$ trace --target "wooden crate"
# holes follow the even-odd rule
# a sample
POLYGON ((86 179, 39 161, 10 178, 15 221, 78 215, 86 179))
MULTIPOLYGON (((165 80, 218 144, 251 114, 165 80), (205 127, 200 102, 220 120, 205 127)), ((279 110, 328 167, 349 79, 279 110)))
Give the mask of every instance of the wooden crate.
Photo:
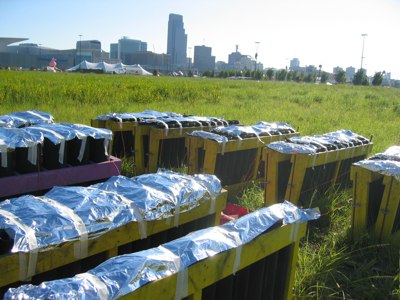
POLYGON ((231 140, 224 143, 219 143, 216 141, 195 136, 188 136, 187 140, 188 154, 188 174, 195 174, 199 173, 210 174, 215 174, 221 181, 222 186, 228 190, 229 194, 228 198, 232 198, 245 187, 258 179, 259 175, 260 164, 263 164, 262 151, 265 145, 275 141, 279 141, 292 136, 297 135, 297 133, 268 136, 264 136, 257 138, 250 138, 239 140, 231 140))
POLYGON ((359 238, 367 232, 372 232, 379 241, 391 241, 400 246, 400 182, 393 176, 386 175, 369 170, 361 166, 353 165, 351 169, 351 179, 353 182, 353 200, 352 223, 352 235, 353 239, 359 238))
POLYGON ((292 299, 292 290, 299 247, 299 240, 305 235, 307 223, 286 225, 265 232, 250 242, 241 246, 240 251, 236 248, 228 250, 193 264, 182 272, 187 272, 187 286, 182 290, 178 290, 180 272, 165 278, 149 283, 122 297, 122 299, 205 299, 209 300, 218 299, 292 299), (240 261, 237 265, 238 259, 239 254, 240 261))
POLYGON ((372 143, 368 144, 313 154, 305 154, 299 153, 289 154, 281 153, 267 147, 263 150, 263 154, 265 162, 265 182, 264 189, 265 205, 267 206, 287 200, 298 206, 301 201, 301 205, 308 207, 313 194, 316 192, 324 192, 331 187, 345 188, 349 186, 350 180, 350 167, 352 163, 364 159, 372 149, 372 143))
MULTIPOLYGON (((155 173, 159 167, 175 168, 179 168, 187 164, 188 158, 188 149, 187 134, 192 132, 201 128, 204 130, 210 130, 216 126, 204 127, 189 127, 177 128, 163 129, 150 126, 148 129, 144 128, 149 126, 140 126, 139 130, 145 134, 148 134, 149 139, 147 162, 142 170, 144 169, 146 173, 155 173), (174 152, 176 156, 172 158, 174 152)), ((142 159, 143 155, 139 155, 139 159, 142 159)), ((142 165, 141 163, 137 162, 137 165, 142 165)), ((138 134, 138 137, 144 134, 138 134)), ((143 152, 146 157, 146 154, 144 150, 143 152)))
POLYGON ((80 246, 80 241, 66 242, 50 249, 40 249, 37 253, 37 260, 34 266, 29 265, 35 253, 13 253, 0 256, 0 268, 2 276, 0 276, 0 295, 4 293, 8 287, 17 285, 22 280, 26 281, 31 280, 34 284, 63 277, 73 276, 77 273, 84 272, 111 257, 121 254, 138 251, 156 246, 184 235, 192 231, 212 226, 219 225, 221 212, 226 206, 227 191, 223 191, 214 201, 204 201, 197 207, 179 214, 178 227, 175 227, 175 217, 145 222, 147 238, 141 239, 141 225, 137 222, 132 222, 108 232, 96 238, 89 238, 88 243, 87 257, 80 258, 75 255, 76 251, 80 246))
POLYGON ((134 143, 135 141, 134 136, 135 132, 135 128, 138 124, 138 122, 130 121, 126 121, 122 122, 110 120, 103 120, 91 119, 91 127, 104 128, 111 130, 113 134, 113 137, 109 145, 109 153, 112 155, 120 158, 125 157, 130 157, 134 156, 134 151, 135 147, 134 143))

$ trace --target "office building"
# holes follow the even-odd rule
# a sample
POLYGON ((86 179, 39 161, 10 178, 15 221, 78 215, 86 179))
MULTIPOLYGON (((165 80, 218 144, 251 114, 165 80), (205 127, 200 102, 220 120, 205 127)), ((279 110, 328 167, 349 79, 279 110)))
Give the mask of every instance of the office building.
POLYGON ((129 60, 128 56, 132 54, 132 53, 139 52, 147 51, 147 43, 139 40, 130 39, 127 37, 123 37, 123 38, 118 40, 118 44, 111 44, 110 47, 110 58, 119 60, 123 63, 125 64, 129 64, 129 60))
POLYGON ((187 51, 186 53, 187 45, 187 35, 184 28, 183 18, 181 15, 173 14, 169 14, 168 29, 167 53, 171 58, 172 69, 187 69, 187 51))
POLYGON ((290 65, 289 70, 292 71, 299 71, 300 69, 300 62, 298 58, 292 58, 294 59, 290 60, 290 65))
POLYGON ((100 62, 102 61, 102 57, 101 42, 97 40, 86 40, 82 41, 77 41, 76 44, 76 61, 79 63, 84 60, 91 62, 100 62))
POLYGON ((195 46, 194 49, 194 61, 193 68, 199 71, 199 72, 210 71, 214 71, 215 67, 215 56, 211 56, 212 49, 211 47, 207 47, 203 45, 201 46, 195 46))
POLYGON ((346 68, 346 81, 348 82, 352 82, 353 78, 354 78, 355 72, 356 72, 354 67, 351 66, 346 68))

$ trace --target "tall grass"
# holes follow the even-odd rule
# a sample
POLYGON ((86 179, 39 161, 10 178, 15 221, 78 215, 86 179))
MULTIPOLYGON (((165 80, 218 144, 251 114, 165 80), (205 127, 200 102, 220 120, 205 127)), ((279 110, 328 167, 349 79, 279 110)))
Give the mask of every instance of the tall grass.
MULTIPOLYGON (((392 145, 400 143, 400 90, 377 87, 361 87, 342 85, 332 86, 296 83, 258 81, 237 81, 197 78, 142 77, 107 75, 0 71, 0 114, 31 109, 46 111, 54 115, 56 121, 89 124, 91 119, 108 112, 126 112, 150 109, 200 115, 217 116, 240 120, 242 124, 252 124, 258 121, 281 121, 289 123, 305 135, 318 134, 341 129, 348 129, 368 137, 373 136, 374 145, 373 152, 380 152, 392 145)), ((326 299, 387 299, 400 297, 399 250, 388 244, 380 244, 367 235, 356 243, 351 242, 348 235, 351 217, 351 195, 347 192, 337 193, 333 192, 313 200, 313 206, 319 206, 323 214, 321 219, 311 223, 307 237, 300 250, 294 294, 299 298, 326 299)), ((255 185, 244 193, 239 203, 252 211, 263 205, 263 191, 255 185)), ((127 175, 131 175, 132 166, 127 159, 122 168, 127 175)))
POLYGON ((238 119, 244 124, 250 124, 259 121, 284 121, 299 129, 304 135, 317 134, 340 129, 349 129, 368 137, 372 136, 375 143, 374 151, 382 151, 391 145, 400 143, 400 133, 398 129, 400 113, 400 89, 392 89, 377 87, 361 87, 341 85, 333 86, 298 83, 259 81, 240 81, 216 79, 194 78, 146 77, 111 75, 4 71, 0 71, 0 113, 29 109, 36 109, 51 112, 57 121, 74 122, 89 124, 91 119, 108 112, 141 111, 149 108, 162 111, 174 111, 182 113, 224 117, 228 119, 238 119))

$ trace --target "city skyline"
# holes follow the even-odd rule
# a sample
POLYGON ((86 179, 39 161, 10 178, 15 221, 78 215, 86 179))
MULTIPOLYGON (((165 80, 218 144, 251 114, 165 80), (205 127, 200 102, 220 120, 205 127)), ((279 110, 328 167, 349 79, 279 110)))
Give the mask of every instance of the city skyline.
POLYGON ((301 2, 293 0, 271 1, 252 0, 243 4, 237 0, 212 2, 208 0, 185 3, 174 0, 165 3, 159 0, 146 3, 134 3, 122 0, 112 1, 112 7, 108 1, 82 1, 77 5, 69 6, 63 3, 46 0, 34 2, 23 0, 1 0, 0 37, 24 37, 29 38, 28 42, 40 44, 44 47, 63 49, 73 49, 82 34, 82 40, 100 40, 104 50, 109 52, 110 44, 116 42, 123 36, 147 42, 149 51, 160 53, 167 53, 168 18, 170 13, 182 15, 187 36, 187 47, 192 49, 191 53, 187 49, 187 55, 193 58, 194 46, 205 45, 212 48, 212 55, 216 57, 216 61, 227 61, 229 54, 235 51, 235 46, 239 45, 240 53, 254 56, 258 46, 258 61, 263 63, 265 67, 285 68, 293 57, 299 58, 302 65, 321 65, 324 71, 330 72, 337 66, 344 68, 351 66, 359 70, 362 56, 363 66, 370 76, 379 71, 391 72, 393 78, 400 79, 400 62, 397 56, 400 51, 400 43, 396 37, 395 31, 399 25, 400 2, 393 0, 377 0, 329 1, 306 0, 301 2), (364 54, 362 55, 362 34, 366 34, 364 54))

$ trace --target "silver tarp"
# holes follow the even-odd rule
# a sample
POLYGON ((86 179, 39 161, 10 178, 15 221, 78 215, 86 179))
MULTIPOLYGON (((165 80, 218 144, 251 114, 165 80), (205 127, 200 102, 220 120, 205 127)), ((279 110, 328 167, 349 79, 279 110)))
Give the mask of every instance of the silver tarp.
MULTIPOLYGON (((5 295, 5 299, 116 299, 130 293, 144 285, 150 282, 178 273, 178 277, 185 274, 184 270, 197 262, 227 250, 237 248, 249 242, 281 220, 284 223, 303 222, 319 218, 319 212, 311 209, 303 210, 288 202, 283 202, 257 211, 239 219, 220 226, 212 227, 194 232, 188 235, 155 248, 112 258, 86 273, 79 274, 71 278, 45 282, 37 286, 29 284, 9 289, 5 295)), ((181 280, 182 287, 176 287, 177 293, 184 288, 185 280, 181 280)), ((234 263, 239 266, 239 261, 234 263)), ((294 235, 294 240, 298 239, 294 235)))
POLYGON ((308 136, 299 136, 291 137, 284 141, 274 142, 267 145, 267 147, 274 150, 282 153, 291 154, 301 153, 304 154, 316 154, 316 153, 344 148, 353 147, 357 145, 365 145, 371 143, 368 139, 349 130, 338 130, 338 131, 327 133, 322 135, 308 136))
POLYGON ((86 136, 91 137, 94 139, 104 139, 110 141, 112 138, 112 131, 108 129, 98 128, 93 127, 81 124, 60 123, 60 125, 65 127, 70 128, 86 136))
MULTIPOLYGON (((14 242, 12 252, 22 251, 26 252, 40 248, 50 247, 66 241, 75 240, 97 236, 129 222, 134 221, 141 222, 174 216, 177 223, 179 219, 179 213, 196 207, 203 201, 214 201, 216 196, 221 193, 221 186, 219 180, 213 175, 190 176, 169 171, 160 170, 155 174, 151 174, 130 178, 121 176, 113 177, 104 183, 88 187, 55 187, 43 196, 38 197, 30 196, 24 196, 0 202, 0 229, 5 230, 14 242)), ((146 236, 145 230, 140 223, 141 237, 146 236)))
POLYGON ((180 117, 181 115, 177 113, 171 112, 160 112, 152 110, 146 110, 142 112, 137 112, 115 113, 110 113, 98 116, 96 119, 101 120, 114 120, 120 122, 129 121, 133 121, 135 122, 147 119, 152 119, 166 117, 180 117))
POLYGON ((28 155, 27 159, 34 165, 37 165, 37 152, 39 144, 43 143, 43 135, 39 134, 31 134, 19 128, 4 128, 0 127, 0 145, 1 161, 0 163, 2 167, 7 167, 7 159, 8 151, 17 148, 28 148, 28 155))
POLYGON ((145 220, 154 220, 176 215, 177 219, 180 212, 189 210, 197 206, 203 201, 212 201, 221 193, 221 186, 219 180, 214 175, 199 175, 189 176, 165 170, 160 170, 155 174, 147 174, 132 178, 128 178, 123 176, 115 176, 103 183, 93 186, 99 189, 116 193, 128 199, 134 199, 135 206, 140 212, 142 216, 145 220))
POLYGON ((254 136, 253 137, 257 136, 256 132, 252 126, 231 125, 226 127, 221 126, 214 129, 213 128, 213 133, 221 134, 225 134, 225 135, 240 139, 243 135, 250 136, 254 136))
POLYGON ((367 159, 355 163, 354 165, 362 167, 372 171, 377 172, 384 175, 393 176, 396 180, 400 181, 400 146, 393 146, 389 148, 383 153, 378 153, 367 159))
POLYGON ((296 131, 289 124, 280 122, 272 123, 262 121, 250 126, 237 125, 233 125, 225 127, 218 127, 211 132, 213 132, 221 135, 225 135, 232 138, 239 139, 249 137, 258 137, 265 136, 280 135, 286 133, 293 133, 296 131))
POLYGON ((213 140, 219 143, 224 143, 228 142, 228 138, 225 136, 220 135, 215 133, 205 131, 197 130, 187 134, 189 135, 199 137, 203 139, 206 139, 213 140))
POLYGON ((7 124, 3 127, 17 128, 41 124, 49 124, 54 122, 53 116, 47 113, 35 110, 27 110, 29 111, 16 112, 5 115, 0 116, 0 120, 7 124))
POLYGON ((43 142, 43 135, 39 134, 40 135, 34 135, 27 132, 23 129, 17 128, 0 128, 0 140, 2 140, 3 144, 7 145, 7 148, 13 149, 17 148, 21 148, 32 147, 43 142))

